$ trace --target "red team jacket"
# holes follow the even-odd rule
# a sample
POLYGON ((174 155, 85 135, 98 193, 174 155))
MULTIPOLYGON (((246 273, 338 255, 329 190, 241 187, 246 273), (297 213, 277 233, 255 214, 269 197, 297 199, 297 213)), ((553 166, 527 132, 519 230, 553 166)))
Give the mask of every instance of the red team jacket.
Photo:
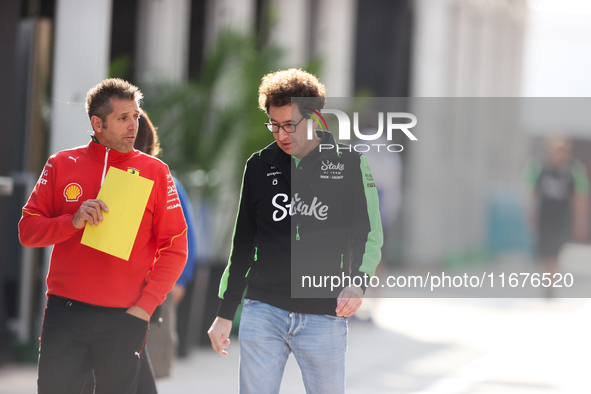
POLYGON ((23 211, 19 226, 19 235, 22 245, 29 247, 42 247, 54 245, 47 279, 48 295, 56 295, 100 306, 126 308, 136 305, 151 313, 164 300, 183 270, 187 256, 186 224, 174 182, 166 164, 159 160, 136 150, 129 153, 121 153, 91 141, 89 145, 59 152, 49 158, 39 179, 23 211), (154 183, 129 260, 129 262, 81 244, 83 229, 77 230, 72 223, 73 217, 83 201, 96 198, 104 176, 111 166, 153 180, 154 183))

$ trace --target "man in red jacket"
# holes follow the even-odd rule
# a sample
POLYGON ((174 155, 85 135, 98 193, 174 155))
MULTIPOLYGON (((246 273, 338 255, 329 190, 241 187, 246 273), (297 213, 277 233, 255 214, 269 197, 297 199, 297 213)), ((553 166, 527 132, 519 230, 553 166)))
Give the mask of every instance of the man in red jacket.
POLYGON ((88 372, 94 368, 97 394, 135 393, 136 380, 150 315, 165 298, 182 272, 187 256, 186 225, 174 183, 166 164, 157 159, 133 149, 140 115, 139 103, 143 96, 138 88, 120 79, 107 79, 88 91, 86 107, 94 134, 88 145, 60 152, 50 157, 23 211, 19 229, 20 242, 26 247, 42 247, 54 245, 47 279, 48 297, 41 338, 38 374, 38 393, 80 393, 88 372), (110 166, 154 181, 128 262, 80 243, 85 226, 99 225, 106 217, 102 214, 109 211, 105 203, 96 198, 110 166))

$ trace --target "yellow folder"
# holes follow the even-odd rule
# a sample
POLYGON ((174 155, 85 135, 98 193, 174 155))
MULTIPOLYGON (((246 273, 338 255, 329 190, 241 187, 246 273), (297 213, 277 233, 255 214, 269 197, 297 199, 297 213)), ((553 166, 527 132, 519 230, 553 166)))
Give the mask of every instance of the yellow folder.
POLYGON ((85 245, 128 261, 136 238, 137 234, 154 182, 150 180, 116 168, 110 167, 99 192, 97 198, 103 200, 110 212, 103 212, 103 220, 98 226, 86 224, 82 238, 81 243, 85 245))

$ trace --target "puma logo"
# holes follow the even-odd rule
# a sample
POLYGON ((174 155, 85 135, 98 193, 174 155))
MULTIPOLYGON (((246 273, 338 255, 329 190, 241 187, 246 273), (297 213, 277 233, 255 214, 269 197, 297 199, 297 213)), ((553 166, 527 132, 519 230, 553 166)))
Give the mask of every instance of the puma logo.
POLYGON ((69 156, 69 159, 71 159, 76 163, 77 163, 77 159, 80 157, 73 158, 72 156, 69 156))
POLYGON ((139 358, 140 358, 140 353, 136 351, 134 354, 135 355, 139 358))

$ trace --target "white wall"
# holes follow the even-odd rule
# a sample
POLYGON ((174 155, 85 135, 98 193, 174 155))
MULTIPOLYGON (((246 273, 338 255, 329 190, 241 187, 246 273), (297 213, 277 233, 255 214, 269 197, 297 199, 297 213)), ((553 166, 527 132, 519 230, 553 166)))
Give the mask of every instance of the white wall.
POLYGON ((356 30, 356 18, 357 0, 320 0, 316 28, 316 55, 321 57, 324 63, 323 71, 319 77, 326 87, 327 97, 347 97, 352 96, 353 92, 354 61, 356 30))
POLYGON ((295 1, 291 0, 275 0, 271 6, 275 8, 277 15, 277 20, 270 35, 270 39, 271 43, 280 47, 286 49, 287 53, 281 66, 287 68, 303 66, 308 59, 309 51, 309 43, 311 31, 311 18, 309 18, 311 7, 311 0, 305 0, 295 1))
POLYGON ((208 0, 206 4, 205 33, 206 53, 212 46, 221 30, 225 28, 230 27, 235 30, 242 31, 246 31, 252 26, 254 26, 254 22, 256 7, 256 2, 253 0, 208 0))
POLYGON ((135 61, 136 73, 140 80, 151 79, 164 79, 175 82, 185 82, 188 77, 188 63, 191 5, 190 0, 140 0, 138 4, 138 20, 136 40, 137 44, 135 61))
MULTIPOLYGON (((407 213, 404 225, 408 235, 407 246, 407 260, 412 263, 431 264, 439 262, 447 255, 460 253, 484 246, 486 235, 486 201, 492 191, 490 181, 511 182, 521 154, 528 148, 525 139, 509 129, 490 130, 490 124, 483 122, 476 128, 466 129, 464 119, 454 119, 455 113, 448 114, 458 126, 444 131, 437 127, 437 116, 435 108, 433 119, 419 119, 420 126, 430 134, 421 135, 410 151, 410 158, 407 162, 408 183, 405 195, 407 213), (511 155, 502 149, 507 145, 511 146, 511 155), (500 157, 505 160, 499 167, 500 157)), ((501 0, 417 0, 413 3, 415 12, 413 45, 411 93, 413 97, 441 97, 442 108, 445 97, 518 97, 521 93, 522 56, 526 6, 524 0, 507 1, 501 0)), ((509 112, 499 116, 512 117, 509 112)))
POLYGON ((107 77, 110 46, 111 16, 112 0, 58 0, 56 6, 55 37, 55 46, 53 70, 52 112, 49 148, 50 154, 68 148, 89 143, 91 127, 84 106, 87 91, 107 77))
POLYGON ((528 15, 528 24, 526 32, 526 40, 523 87, 523 95, 530 97, 591 97, 591 3, 584 1, 575 2, 571 1, 557 2, 532 2, 532 6, 528 15))

